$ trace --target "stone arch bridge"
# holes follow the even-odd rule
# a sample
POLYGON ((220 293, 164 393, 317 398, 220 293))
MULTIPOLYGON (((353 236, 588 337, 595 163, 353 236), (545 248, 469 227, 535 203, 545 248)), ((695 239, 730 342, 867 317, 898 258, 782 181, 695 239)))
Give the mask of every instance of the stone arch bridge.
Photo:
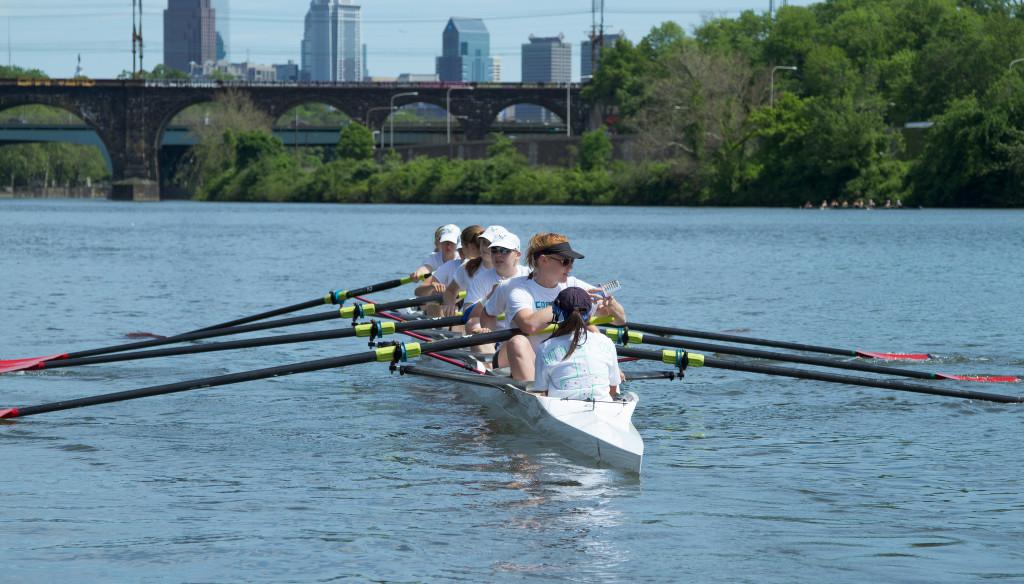
POLYGON ((113 198, 141 200, 159 198, 159 150, 162 137, 170 121, 188 106, 213 101, 220 94, 231 91, 247 96, 258 109, 275 120, 299 104, 322 103, 335 107, 353 119, 377 128, 387 119, 393 98, 395 107, 412 103, 428 103, 447 110, 450 96, 451 114, 470 141, 484 139, 502 111, 511 106, 525 104, 542 106, 567 121, 573 134, 579 134, 586 130, 590 112, 581 98, 581 86, 574 84, 449 84, 437 83, 415 84, 378 83, 340 84, 258 84, 123 80, 101 80, 13 79, 0 81, 0 111, 22 105, 46 105, 60 108, 75 114, 97 133, 109 152, 113 171, 113 198))

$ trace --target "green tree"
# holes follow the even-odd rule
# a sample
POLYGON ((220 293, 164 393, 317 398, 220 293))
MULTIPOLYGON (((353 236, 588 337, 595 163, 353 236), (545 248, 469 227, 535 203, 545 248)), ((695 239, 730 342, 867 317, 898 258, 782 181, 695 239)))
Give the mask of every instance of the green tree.
POLYGON ((858 106, 850 96, 836 98, 814 97, 802 98, 788 94, 776 101, 774 108, 760 110, 751 118, 758 127, 757 135, 759 146, 756 161, 761 169, 742 202, 746 204, 768 204, 797 205, 810 198, 849 198, 870 197, 879 199, 902 197, 902 178, 905 168, 894 158, 900 145, 896 134, 887 130, 880 112, 858 106))
POLYGON ((970 96, 954 101, 946 112, 937 118, 935 127, 929 130, 923 155, 914 166, 909 179, 917 202, 929 205, 954 206, 1024 206, 1024 81, 1018 72, 1008 73, 981 97, 970 96))
POLYGON ((341 132, 337 150, 338 157, 342 159, 359 161, 364 160, 371 160, 374 156, 375 146, 372 132, 365 126, 357 122, 349 123, 341 132))
POLYGON ((581 139, 580 150, 580 166, 584 171, 605 170, 611 161, 613 153, 613 145, 607 133, 607 128, 603 127, 593 131, 584 133, 581 139))

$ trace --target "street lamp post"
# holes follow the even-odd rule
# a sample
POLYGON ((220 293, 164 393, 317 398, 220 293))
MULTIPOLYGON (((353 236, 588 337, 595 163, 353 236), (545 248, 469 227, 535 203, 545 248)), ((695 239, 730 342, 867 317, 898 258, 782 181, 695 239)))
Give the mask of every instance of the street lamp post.
POLYGON ((447 142, 450 146, 452 142, 452 127, 451 96, 451 92, 457 90, 462 90, 473 91, 474 87, 449 87, 446 92, 447 134, 447 142))
POLYGON ((793 66, 774 66, 771 71, 771 79, 770 86, 771 84, 770 95, 770 107, 774 108, 774 75, 777 70, 784 70, 797 71, 799 67, 793 66))
POLYGON ((1020 63, 1024 62, 1024 58, 1020 58, 1012 61, 1010 63, 1008 67, 1010 71, 1012 71, 1014 66, 1020 63))
POLYGON ((390 134, 390 146, 393 151, 394 147, 394 127, 395 99, 402 97, 418 96, 418 92, 404 92, 392 96, 390 102, 391 107, 390 126, 389 132, 390 134))
POLYGON ((571 124, 571 117, 572 105, 571 101, 572 97, 571 93, 572 85, 571 80, 566 87, 566 137, 572 137, 571 124))
MULTIPOLYGON (((385 106, 383 107, 379 107, 371 108, 366 112, 365 119, 365 123, 366 127, 370 128, 370 119, 373 112, 377 111, 381 111, 390 110, 391 108, 385 106)), ((384 123, 382 120, 382 126, 379 133, 380 143, 380 149, 383 150, 385 146, 384 138, 385 134, 384 129, 384 123)))

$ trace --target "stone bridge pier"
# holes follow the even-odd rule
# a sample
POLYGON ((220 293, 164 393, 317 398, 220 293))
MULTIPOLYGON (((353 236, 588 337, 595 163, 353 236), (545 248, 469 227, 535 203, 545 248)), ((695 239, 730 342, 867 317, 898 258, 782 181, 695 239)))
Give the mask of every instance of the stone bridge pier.
POLYGON ((580 85, 507 84, 238 84, 155 82, 126 80, 0 80, 0 111, 23 105, 48 105, 66 110, 80 117, 103 141, 111 158, 113 179, 112 198, 128 200, 160 200, 159 149, 165 129, 174 117, 189 106, 213 101, 226 92, 232 92, 248 97, 256 107, 275 120, 294 107, 305 104, 322 103, 332 106, 373 129, 381 128, 389 115, 392 101, 396 107, 413 103, 428 103, 451 112, 469 140, 484 140, 502 111, 513 105, 529 104, 542 106, 568 122, 574 135, 584 133, 592 116, 582 99, 580 85))

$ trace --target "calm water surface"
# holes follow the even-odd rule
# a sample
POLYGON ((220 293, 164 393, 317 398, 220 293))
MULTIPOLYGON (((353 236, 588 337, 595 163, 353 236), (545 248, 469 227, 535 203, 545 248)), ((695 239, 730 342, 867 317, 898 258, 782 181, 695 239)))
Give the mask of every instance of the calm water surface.
MULTIPOLYGON (((0 582, 584 581, 589 582, 1024 582, 1024 408, 711 370, 692 370, 686 381, 633 384, 643 398, 634 420, 648 447, 640 480, 582 463, 515 426, 491 420, 438 381, 391 377, 383 364, 361 366, 46 415, 0 424, 0 582)), ((921 367, 944 372, 1024 373, 1024 213, 976 211, 840 211, 250 205, 171 203, 141 205, 94 201, 0 201, 0 359, 104 346, 134 331, 176 332, 408 273, 428 250, 433 228, 442 223, 500 222, 524 236, 542 228, 566 232, 589 257, 577 264, 577 274, 593 282, 617 278, 625 284, 619 295, 633 320, 872 350, 931 352, 941 360, 921 367)), ((29 405, 366 350, 359 340, 340 341, 0 376, 0 405, 29 405)), ((970 388, 1021 394, 1021 386, 975 386, 970 388)), ((386 300, 410 295, 403 290, 379 295, 386 300)))

